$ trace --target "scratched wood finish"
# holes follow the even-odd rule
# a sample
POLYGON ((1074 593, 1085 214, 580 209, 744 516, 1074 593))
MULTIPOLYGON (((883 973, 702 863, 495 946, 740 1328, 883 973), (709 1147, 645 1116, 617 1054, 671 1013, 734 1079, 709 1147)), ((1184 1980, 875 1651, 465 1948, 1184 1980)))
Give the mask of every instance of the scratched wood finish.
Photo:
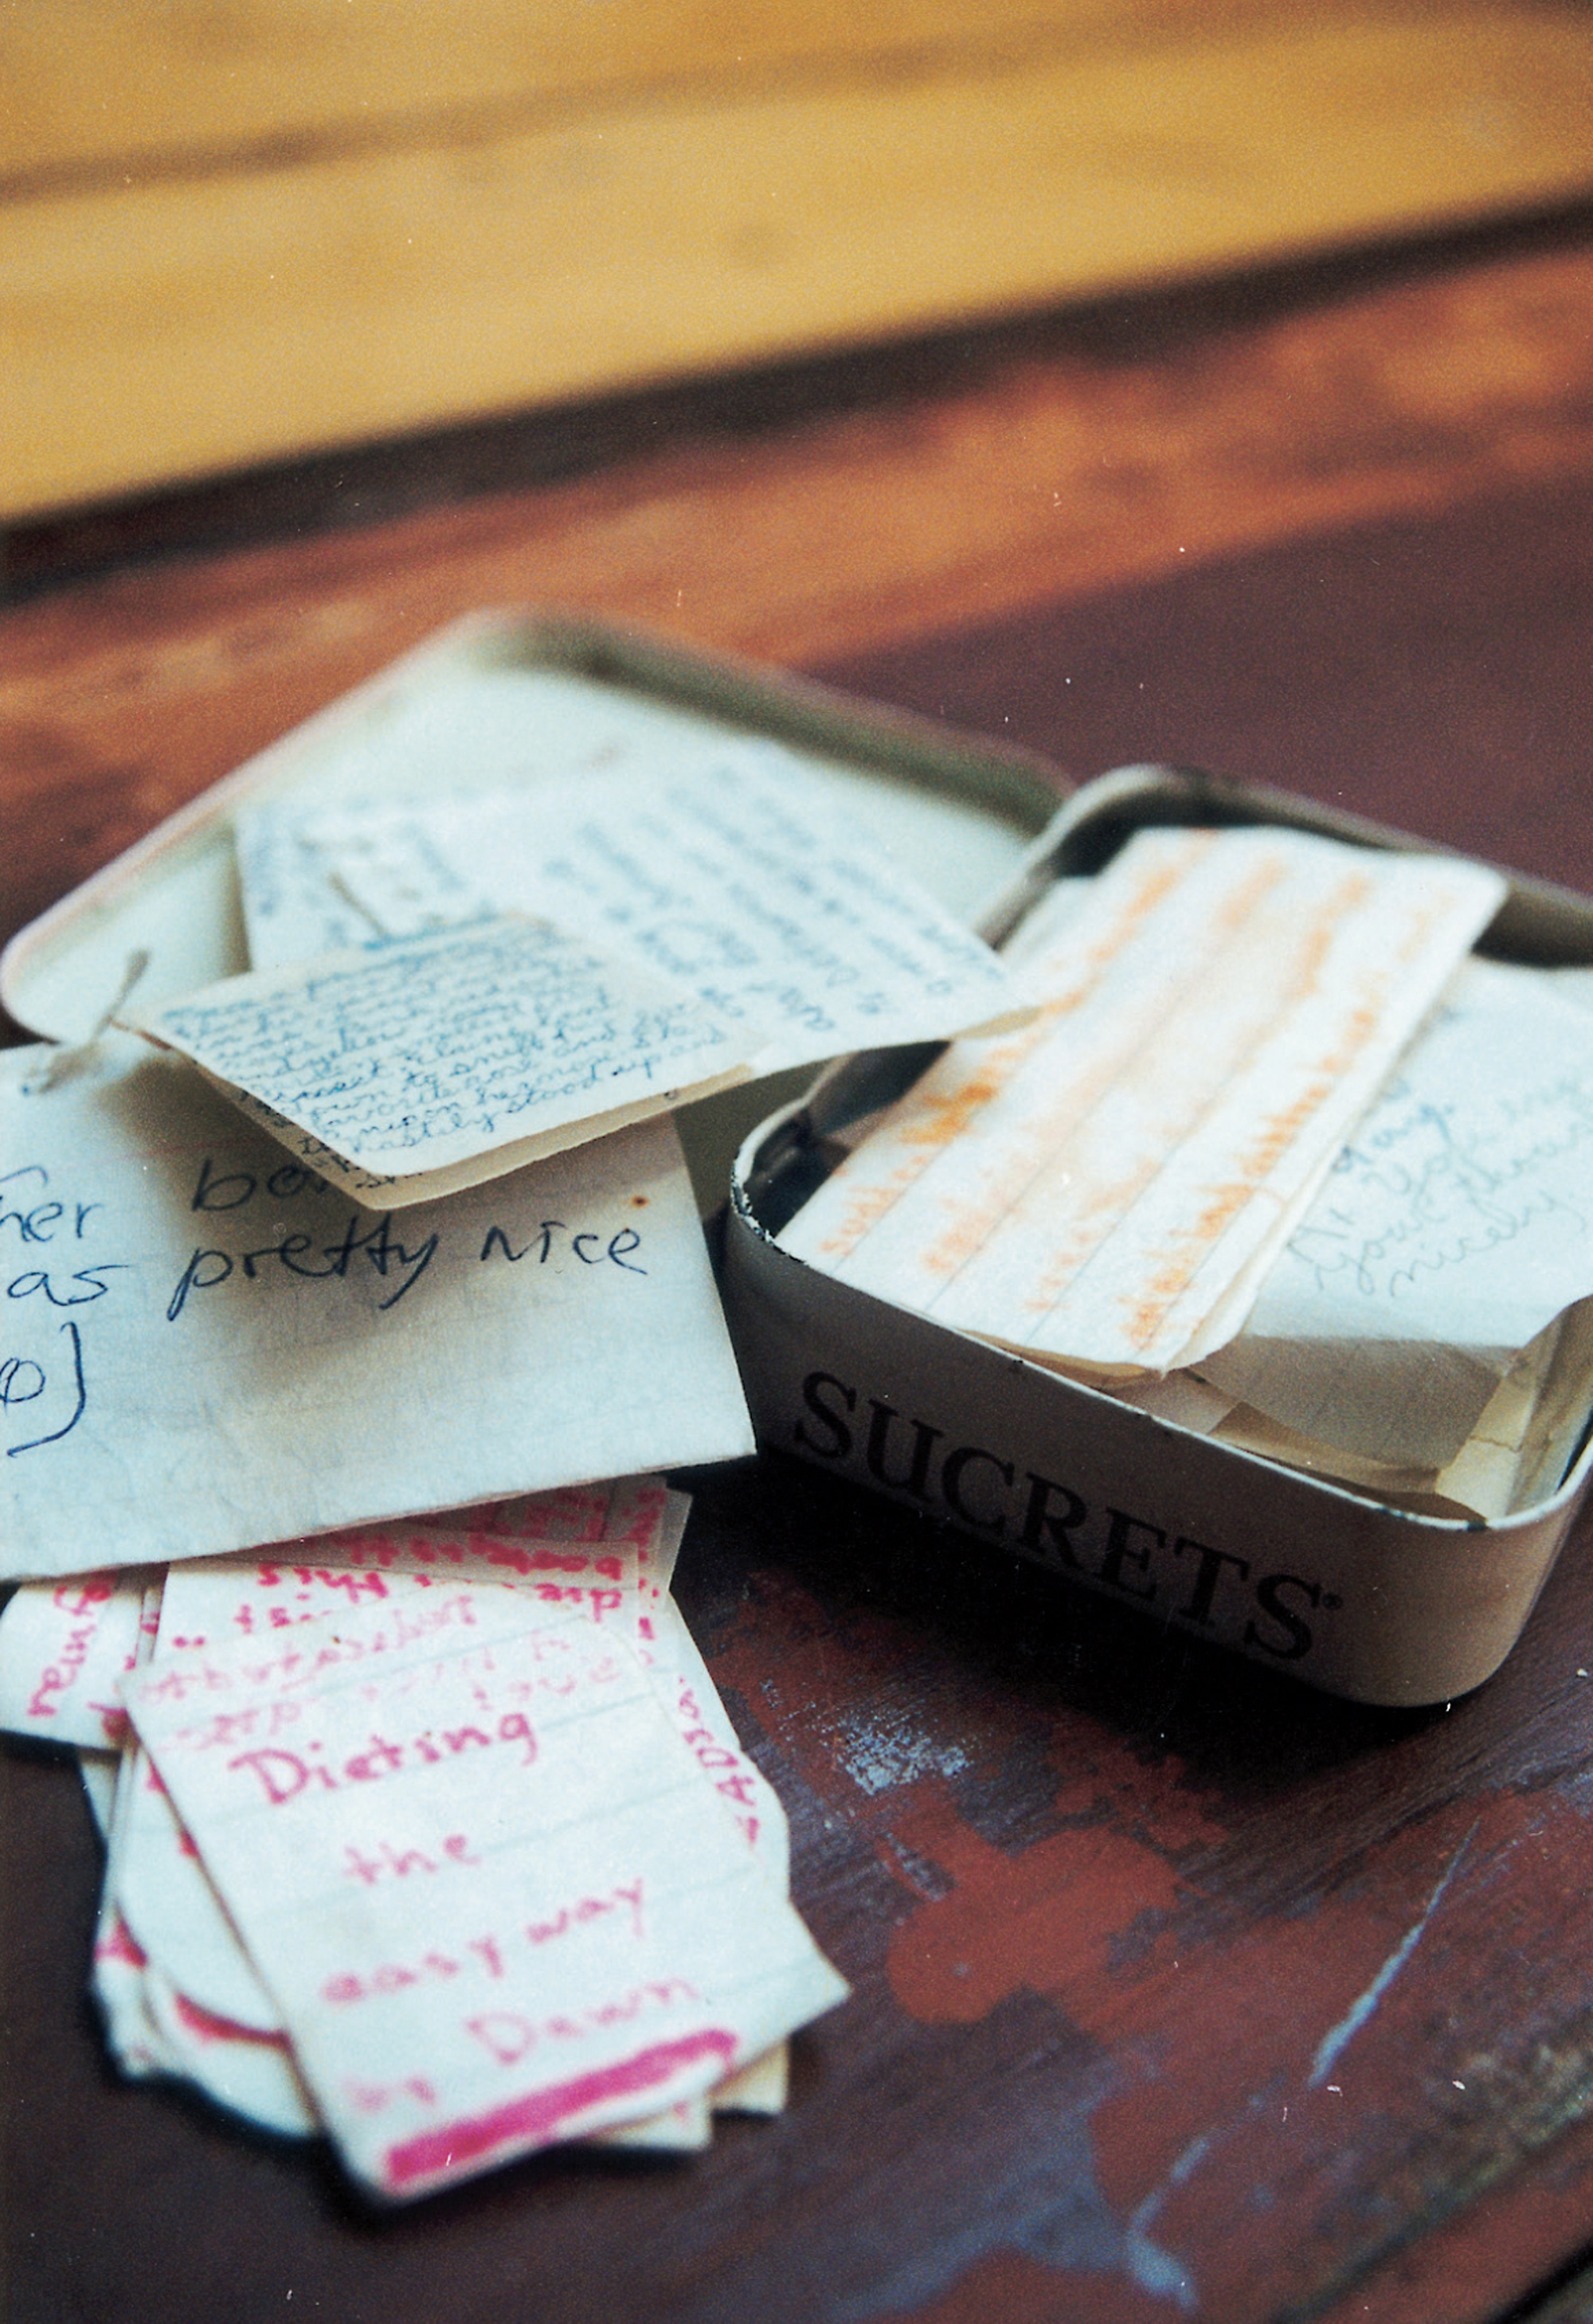
MULTIPOLYGON (((1593 1526, 1579 1526, 1517 1654, 1487 1688, 1446 1712, 1382 1714, 1318 1699, 782 1462, 701 1476, 679 1591, 744 1734, 792 1809, 798 1898, 857 1997, 799 2041, 793 2110, 778 2126, 729 2125, 709 2155, 676 2167, 553 2157, 388 2219, 359 2211, 323 2158, 254 2141, 177 2095, 117 2088, 102 2069, 82 1998, 97 1859, 71 1777, 21 1746, 0 1755, 0 1998, 6 2151, 0 2296, 7 2324, 209 2323, 307 2310, 364 2324, 465 2324, 519 2309, 559 2324, 641 2315, 670 2324, 1134 2324, 1185 2313, 1215 2324, 1432 2324, 1498 2319, 1593 2241, 1593 1896, 1586 1875, 1593 1766, 1593 1526)), ((1585 788, 1593 557, 1588 251, 1564 247, 1251 315, 1147 309, 1093 345, 991 346, 980 378, 780 438, 684 446, 584 483, 57 591, 0 617, 6 725, 5 928, 272 733, 469 602, 546 592, 768 652, 1093 767, 1150 748, 1257 773, 1593 888, 1585 788)))
POLYGON ((686 10, 629 51, 640 10, 596 35, 584 79, 579 33, 509 43, 498 99, 480 95, 496 13, 437 75, 438 18, 412 10, 383 74, 356 71, 345 102, 337 68, 349 51, 290 10, 273 61, 261 11, 168 17, 165 43, 93 10, 77 59, 55 14, 44 50, 37 3, 7 12, 22 125, 11 198, 0 185, 0 312, 8 337, 0 518, 271 457, 938 323, 1563 198, 1593 183, 1593 31, 1579 12, 1458 0, 1441 9, 1130 9, 1001 15, 981 34, 952 0, 936 0, 916 42, 899 5, 870 40, 830 13, 779 14, 752 59, 732 65, 724 14, 686 10), (270 111, 292 80, 329 91, 334 120, 299 100, 269 135, 270 111), (132 110, 122 169, 109 143, 125 88, 167 92, 132 110), (160 111, 188 90, 194 118, 185 134, 160 111), (58 175, 39 158, 52 134, 63 140, 58 175), (673 25, 686 66, 665 63, 673 25))

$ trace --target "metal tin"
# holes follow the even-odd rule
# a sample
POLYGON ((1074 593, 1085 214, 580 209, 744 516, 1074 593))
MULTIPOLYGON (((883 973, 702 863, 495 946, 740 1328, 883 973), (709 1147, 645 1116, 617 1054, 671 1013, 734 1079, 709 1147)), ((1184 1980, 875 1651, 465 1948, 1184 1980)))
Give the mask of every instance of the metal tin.
MULTIPOLYGON (((772 1238, 826 1170, 825 1139, 896 1095, 934 1053, 879 1052, 847 1061, 746 1141, 733 1174, 723 1272, 725 1301, 759 1439, 928 1513, 995 1548, 1020 1554, 1173 1626, 1335 1693, 1377 1704, 1411 1706, 1452 1699, 1486 1680, 1515 1643, 1576 1513, 1593 1461, 1586 1448, 1551 1499, 1495 1523, 1416 1516, 1160 1421, 1007 1352, 838 1283, 783 1250, 772 1238)), ((1134 768, 1100 778, 1068 801, 984 925, 999 941, 1053 878, 1098 870, 1133 829, 1148 823, 1281 822, 1383 848, 1423 844, 1276 792, 1159 768, 1134 768)), ((1489 954, 1538 965, 1593 961, 1593 903, 1543 883, 1517 879, 1486 941, 1489 954)))

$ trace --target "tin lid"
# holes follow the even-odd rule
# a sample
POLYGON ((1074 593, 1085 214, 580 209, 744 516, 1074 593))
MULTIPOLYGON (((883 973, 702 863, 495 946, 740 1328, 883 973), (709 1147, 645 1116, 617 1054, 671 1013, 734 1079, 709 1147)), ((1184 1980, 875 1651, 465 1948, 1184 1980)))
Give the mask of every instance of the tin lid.
POLYGON ((247 967, 231 842, 230 815, 247 801, 299 795, 317 808, 362 798, 411 798, 456 782, 508 787, 571 778, 609 747, 671 751, 714 736, 779 740, 842 815, 855 815, 950 908, 971 921, 1054 810, 1064 778, 1041 758, 849 698, 821 686, 577 617, 511 612, 467 616, 276 742, 189 804, 17 934, 0 957, 0 997, 16 1020, 46 1038, 83 1039, 119 993, 133 954, 149 954, 137 988, 142 1006, 247 967))

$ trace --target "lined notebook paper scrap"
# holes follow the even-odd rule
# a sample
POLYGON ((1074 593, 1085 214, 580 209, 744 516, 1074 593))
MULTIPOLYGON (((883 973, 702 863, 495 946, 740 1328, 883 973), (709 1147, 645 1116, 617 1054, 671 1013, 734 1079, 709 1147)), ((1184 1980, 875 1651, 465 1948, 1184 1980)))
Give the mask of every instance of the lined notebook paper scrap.
MULTIPOLYGON (((358 1606, 382 1606, 418 1637, 457 1618, 474 1587, 522 1585, 544 1601, 580 1611, 637 1639, 641 1572, 668 1514, 668 1498, 654 1479, 652 1519, 633 1540, 554 1543, 458 1527, 434 1536, 409 1527, 308 1545, 260 1562, 233 1558, 184 1561, 167 1573, 151 1667, 186 1663, 195 1654, 234 1639, 283 1643, 358 1606), (459 1554, 433 1573, 426 1569, 432 1547, 459 1554), (343 1563, 363 1551, 382 1560, 380 1569, 343 1563), (506 1562, 493 1553, 520 1553, 506 1562)), ((197 2006, 256 2033, 280 2027, 280 2015, 141 1748, 119 1795, 107 1873, 119 1908, 144 1952, 197 2006)))
POLYGON ((846 1157, 778 1238, 784 1248, 863 1290, 1048 1361, 1107 1378, 1165 1372, 1206 1356, 1238 1332, 1263 1275, 1297 1223, 1394 1062, 1504 898, 1499 876, 1460 862, 1367 851, 1283 829, 1142 831, 1121 850, 1081 900, 1070 890, 1054 938, 1030 929, 1022 975, 1044 1010, 1036 1023, 1010 1037, 956 1043, 846 1157))
MULTIPOLYGON (((155 1698, 210 1713, 210 1741, 271 1808, 288 1809, 302 1792, 384 1786, 373 1852, 362 1855, 357 1808, 342 1835, 342 1872, 366 1902, 333 1911, 348 1942, 351 1921, 384 1950, 371 1976, 372 1997, 401 1989, 407 1973, 386 1955, 390 1920, 445 1933, 428 1902, 440 1872, 504 1923, 470 1960, 487 1987, 552 2011, 569 1983, 568 1955, 601 1954, 617 1904, 603 1891, 609 1835, 638 1765, 582 1754, 579 1798, 557 1776, 548 1809, 582 1868, 585 1895, 548 1909, 502 1854, 503 1754, 539 1769, 549 1705, 576 1723, 595 1715, 600 1747, 616 1670, 646 1678, 658 1712, 680 1744, 668 1791, 696 1784, 669 1820, 677 1887, 720 1859, 696 1850, 696 1826, 736 1834, 735 1861, 758 1868, 759 1932, 776 1935, 733 2006, 739 2021, 758 2026, 843 1992, 789 1912, 787 1826, 778 1798, 743 1750, 668 1588, 689 1503, 654 1477, 639 1477, 454 1513, 447 1522, 286 1545, 272 1555, 183 1562, 152 1578, 75 1576, 56 1590, 89 1609, 143 1596, 133 1654, 109 1681, 124 1748, 90 1755, 114 1787, 93 1981, 113 2052, 125 2073, 187 2079, 223 2105, 276 2132, 308 2136, 329 2126, 300 2070, 295 2038, 202 1849, 144 1747, 127 1726, 122 1699, 131 1668, 144 1668, 155 1698), (395 1844, 392 1806, 413 1807, 405 1757, 436 1770, 435 1800, 451 1814, 446 1770, 484 1751, 494 1762, 474 1791, 484 1849, 395 1844), (318 1685, 331 1674, 350 1681, 366 1731, 352 1759, 328 1762, 305 1730, 318 1685), (430 1692, 437 1667, 465 1654, 469 1697, 430 1692), (235 1648, 253 1656, 250 1702, 234 1700, 235 1648), (383 1697, 390 1657, 419 1655, 383 1697), (518 1940, 527 1959, 517 1977, 508 1950, 518 1940), (508 1637, 495 1618, 519 1602, 508 1637), (419 1710, 428 1721, 403 1742, 419 1710)), ((786 2101, 786 2045, 777 2038, 687 2095, 651 2104, 658 2058, 626 2061, 612 2123, 583 2131, 584 2101, 540 2126, 591 2143, 687 2153, 709 2144, 715 2113, 778 2113, 786 2101)), ((526 2144, 519 2118, 510 2136, 467 2126, 434 2183, 483 2169, 526 2144)), ((674 1962, 696 1976, 746 1960, 717 1931, 674 1962)), ((710 1886, 678 1920, 736 1911, 742 1874, 728 1891, 710 1886)), ((432 1985, 447 1990, 466 1968, 433 1949, 421 1961, 432 1985)), ((13 1600, 0 1618, 0 1656, 8 1628, 32 1640, 37 1622, 13 1600)), ((578 2029, 548 2026, 548 2046, 562 2053, 578 2029)), ((638 1882, 629 1910, 651 1914, 652 1896, 638 1882)), ((504 2017, 481 2018, 502 2050, 504 2017)), ((648 1766, 648 1798, 658 1799, 659 1769, 648 1766)), ((7 1701, 0 1723, 28 1728, 7 1701)), ((350 2003, 343 1985, 322 2000, 350 2003)))
POLYGON ((995 1026, 1027 1013, 997 955, 833 808, 804 803, 802 768, 774 747, 726 746, 718 756, 585 774, 576 784, 390 806, 354 805, 308 817, 263 807, 239 817, 239 860, 252 957, 260 964, 323 932, 347 930, 352 909, 369 934, 401 938, 502 912, 531 912, 623 953, 637 971, 689 989, 715 1020, 732 1028, 760 1074, 814 1062, 853 1047, 929 1040, 995 1026))
MULTIPOLYGON (((1249 1405, 1236 1404, 1211 1434, 1216 1440, 1368 1494, 1381 1502, 1441 1517, 1496 1520, 1554 1489, 1565 1465, 1562 1460, 1548 1483, 1545 1458, 1570 1380, 1562 1371, 1562 1328, 1557 1323, 1524 1351, 1497 1386, 1457 1453, 1443 1464, 1394 1464, 1291 1429, 1249 1405)), ((1585 1345, 1577 1359, 1578 1405, 1585 1412, 1588 1370, 1585 1345)))
POLYGON ((0 1131, 10 1164, 1 1237, 0 1579, 213 1554, 403 1515, 751 1452, 750 1427, 677 1136, 668 1120, 642 1124, 437 1204, 395 1215, 362 1209, 345 1191, 292 1161, 180 1061, 117 1035, 77 1075, 48 1087, 49 1050, 9 1052, 0 1072, 0 1131))
POLYGON ((186 1056, 299 1157, 357 1194, 396 1208, 459 1191, 746 1078, 748 1043, 681 986, 532 919, 508 918, 227 980, 126 1022, 186 1056))
POLYGON ((439 1592, 447 1616, 421 1630, 386 1605, 363 1606, 267 1650, 245 1641, 151 1665, 128 1685, 133 1718, 276 2002, 314 2106, 354 2172, 377 2191, 404 2199, 529 2150, 693 2098, 842 1996, 845 1989, 763 1874, 624 1641, 576 1612, 508 1587, 439 1592))

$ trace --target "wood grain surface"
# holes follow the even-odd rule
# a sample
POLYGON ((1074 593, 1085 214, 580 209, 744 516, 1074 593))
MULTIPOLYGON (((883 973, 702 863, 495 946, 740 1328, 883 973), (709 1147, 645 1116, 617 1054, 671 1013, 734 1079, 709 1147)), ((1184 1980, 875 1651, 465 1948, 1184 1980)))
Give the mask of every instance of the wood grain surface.
POLYGON ((769 0, 754 11, 721 0, 606 0, 602 11, 533 8, 503 0, 384 0, 378 21, 369 5, 326 8, 314 0, 80 0, 67 20, 45 0, 14 0, 0 25, 0 64, 9 97, 0 122, 0 192, 12 196, 205 170, 298 152, 420 144, 447 126, 501 129, 523 115, 580 112, 602 90, 733 88, 769 75, 844 84, 956 56, 1008 62, 1251 25, 1301 23, 1319 12, 1294 0, 769 0))
POLYGON ((1054 0, 981 13, 963 0, 897 1, 876 14, 813 0, 746 15, 705 4, 580 11, 542 20, 490 0, 447 12, 410 0, 372 33, 368 10, 261 4, 60 11, 15 0, 0 23, 7 127, 0 146, 1 519, 463 418, 861 340, 1566 198, 1593 186, 1593 30, 1580 10, 1488 0, 1317 8, 1054 0))
MULTIPOLYGON (((699 1478, 678 1589, 741 1730, 791 1809, 798 1902, 857 1991, 798 2043, 792 2110, 778 2125, 734 2124, 689 2163, 546 2158, 392 2218, 358 2209, 327 2158, 257 2140, 176 2094, 115 2085, 82 1998, 98 1858, 69 1772, 21 1745, 0 1756, 0 2082, 5 2130, 0 2302, 7 2324, 201 2324, 307 2312, 355 2324, 612 2323, 766 2324, 1134 2324, 1560 2319, 1593 2230, 1592 1527, 1578 1526, 1515 1657, 1473 1698, 1423 1714, 1376 1713, 1319 1698, 769 1456, 699 1478)), ((471 604, 550 596, 785 661, 1041 748, 1080 773, 1150 750, 1268 779, 1592 888, 1587 737, 1593 722, 1593 247, 1573 222, 1485 257, 1430 253, 1369 281, 1252 282, 1222 302, 1160 301, 976 342, 850 412, 716 437, 707 423, 575 481, 452 500, 401 519, 58 583, 0 614, 4 932, 245 753, 471 604)))

